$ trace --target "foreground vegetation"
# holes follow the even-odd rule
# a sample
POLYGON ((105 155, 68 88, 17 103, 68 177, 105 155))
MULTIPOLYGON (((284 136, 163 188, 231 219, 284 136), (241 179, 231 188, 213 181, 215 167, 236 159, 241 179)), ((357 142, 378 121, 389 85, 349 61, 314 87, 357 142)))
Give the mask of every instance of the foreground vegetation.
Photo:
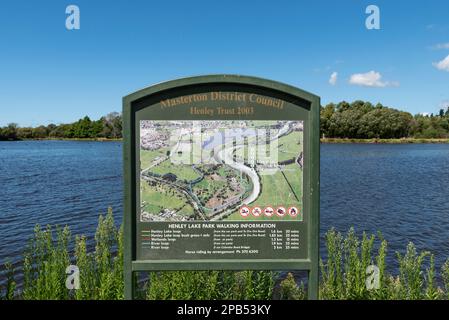
MULTIPOLYGON (((440 109, 438 113, 426 115, 419 114, 413 115, 409 113, 385 106, 379 103, 375 105, 369 102, 357 100, 351 103, 344 101, 337 104, 331 103, 321 108, 320 116, 321 120, 321 136, 325 138, 362 139, 374 139, 392 143, 403 143, 403 138, 414 138, 413 142, 429 142, 425 139, 443 139, 430 142, 449 142, 449 109, 440 109), (401 139, 392 141, 384 141, 387 139, 401 139)), ((111 113, 94 122, 87 116, 74 123, 33 127, 20 127, 16 124, 12 123, 0 129, 0 140, 50 139, 120 139, 122 135, 122 119, 120 113, 111 113)), ((347 141, 345 142, 370 142, 359 140, 347 141)))
MULTIPOLYGON (((22 272, 24 286, 19 290, 16 286, 16 273, 10 264, 6 264, 6 285, 0 292, 3 299, 123 299, 123 230, 115 226, 111 210, 104 216, 100 216, 95 238, 95 247, 90 251, 85 236, 75 236, 75 244, 71 245, 72 237, 69 228, 36 227, 34 236, 25 251, 22 272), (71 264, 78 265, 80 272, 80 290, 66 290, 66 267, 71 264), (73 250, 73 258, 69 255, 73 250)), ((320 299, 449 299, 449 258, 442 267, 440 275, 442 286, 437 286, 436 282, 437 272, 434 265, 434 256, 428 252, 418 252, 412 243, 408 244, 404 254, 396 253, 399 266, 399 274, 394 276, 388 273, 386 268, 387 242, 379 235, 357 237, 352 228, 345 236, 331 229, 326 235, 327 260, 320 262, 320 299), (380 288, 373 290, 366 290, 366 267, 372 264, 378 265, 379 270, 380 288)), ((279 282, 280 273, 268 271, 190 271, 188 272, 162 272, 136 275, 136 280, 139 299, 235 299, 258 300, 279 299, 297 300, 306 298, 305 284, 298 284, 291 272, 279 282)))

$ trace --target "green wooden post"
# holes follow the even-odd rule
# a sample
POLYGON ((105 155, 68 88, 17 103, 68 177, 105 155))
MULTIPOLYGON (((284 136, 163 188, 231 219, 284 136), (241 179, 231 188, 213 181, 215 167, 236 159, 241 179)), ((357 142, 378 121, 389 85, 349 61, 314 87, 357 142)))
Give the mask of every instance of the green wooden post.
POLYGON ((320 100, 317 96, 312 102, 311 113, 311 133, 310 137, 311 143, 311 155, 313 159, 310 172, 311 194, 311 203, 313 204, 311 208, 311 221, 310 223, 311 235, 309 251, 311 263, 311 267, 309 272, 308 297, 311 300, 317 300, 319 297, 319 250, 320 228, 319 218, 320 214, 320 134, 320 100))
POLYGON ((123 130, 123 143, 124 189, 124 212, 123 216, 124 234, 124 259, 123 263, 124 277, 124 298, 131 301, 134 297, 132 262, 134 259, 133 255, 134 249, 133 245, 134 241, 134 235, 132 215, 133 209, 133 188, 131 187, 132 181, 131 173, 133 172, 133 151, 132 134, 131 136, 132 114, 131 105, 130 101, 125 98, 123 100, 123 112, 122 116, 123 130))

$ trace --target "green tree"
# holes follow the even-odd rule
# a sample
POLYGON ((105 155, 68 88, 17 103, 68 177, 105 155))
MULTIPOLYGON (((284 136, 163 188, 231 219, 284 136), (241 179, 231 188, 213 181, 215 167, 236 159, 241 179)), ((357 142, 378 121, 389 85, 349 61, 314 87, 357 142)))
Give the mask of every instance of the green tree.
POLYGON ((33 128, 29 127, 24 127, 22 128, 18 128, 17 135, 19 139, 32 139, 33 137, 33 128))
POLYGON ((33 128, 32 131, 32 137, 36 139, 42 139, 48 137, 48 132, 46 127, 44 126, 38 126, 40 127, 33 128))
POLYGON ((332 103, 320 108, 320 119, 321 119, 320 123, 320 127, 321 135, 326 137, 329 136, 333 136, 333 132, 330 131, 330 125, 331 119, 335 111, 335 104, 332 103))
POLYGON ((17 140, 18 138, 17 134, 18 132, 18 125, 15 123, 11 123, 6 126, 6 127, 2 129, 2 134, 3 140, 17 140))
POLYGON ((88 116, 85 116, 84 118, 80 120, 73 124, 72 133, 72 137, 75 138, 91 138, 92 131, 91 130, 92 122, 88 116))

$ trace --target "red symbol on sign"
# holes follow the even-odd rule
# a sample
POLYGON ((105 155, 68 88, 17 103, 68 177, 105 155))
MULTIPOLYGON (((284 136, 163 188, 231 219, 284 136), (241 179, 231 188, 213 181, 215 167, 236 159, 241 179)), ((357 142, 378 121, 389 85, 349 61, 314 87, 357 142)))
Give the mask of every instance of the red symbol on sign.
POLYGON ((276 214, 281 217, 282 217, 286 214, 286 210, 285 208, 281 206, 282 207, 278 207, 276 211, 276 214))
POLYGON ((252 213, 255 217, 259 217, 261 215, 262 211, 260 207, 255 207, 252 209, 252 213))
POLYGON ((265 208, 264 211, 265 216, 270 217, 273 215, 274 211, 274 209, 273 208, 268 206, 268 207, 265 208))
POLYGON ((241 206, 240 213, 242 217, 247 217, 249 215, 250 211, 250 210, 247 206, 243 206, 242 208, 241 206))
POLYGON ((299 213, 298 209, 295 207, 290 207, 288 210, 289 215, 293 217, 296 217, 299 213))

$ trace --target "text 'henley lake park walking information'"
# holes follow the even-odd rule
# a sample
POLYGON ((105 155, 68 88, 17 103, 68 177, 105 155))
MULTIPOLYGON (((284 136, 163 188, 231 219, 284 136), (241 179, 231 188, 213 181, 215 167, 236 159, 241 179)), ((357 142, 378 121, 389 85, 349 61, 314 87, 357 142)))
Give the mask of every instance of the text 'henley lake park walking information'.
MULTIPOLYGON (((301 227, 304 223, 303 200, 303 177, 304 155, 303 141, 304 123, 300 120, 245 120, 244 113, 254 112, 253 108, 245 104, 237 108, 216 107, 212 108, 193 106, 197 100, 204 102, 215 97, 228 97, 232 93, 212 92, 205 95, 191 95, 160 102, 160 107, 169 109, 179 104, 187 104, 191 115, 209 115, 213 120, 139 120, 140 156, 140 208, 137 219, 138 230, 137 239, 137 253, 140 260, 197 259, 248 259, 297 258, 307 253, 304 245, 307 229, 301 227), (217 120, 231 113, 241 113, 238 120, 217 120)), ((282 109, 284 101, 253 94, 234 93, 231 99, 269 105, 269 107, 282 109)))

